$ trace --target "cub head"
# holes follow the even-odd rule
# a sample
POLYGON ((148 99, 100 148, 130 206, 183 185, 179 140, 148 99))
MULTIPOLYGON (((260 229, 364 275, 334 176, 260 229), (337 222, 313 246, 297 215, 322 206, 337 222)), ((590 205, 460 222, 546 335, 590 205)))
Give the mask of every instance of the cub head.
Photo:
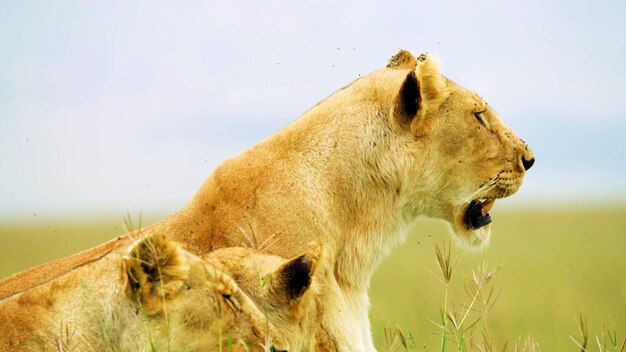
POLYGON ((177 244, 158 234, 154 234, 139 240, 131 246, 129 254, 124 258, 123 274, 126 284, 126 292, 131 304, 137 305, 137 312, 143 315, 152 345, 157 348, 176 350, 216 350, 226 349, 240 351, 256 350, 263 345, 265 350, 280 351, 288 351, 288 343, 283 332, 279 332, 258 307, 230 276, 215 267, 184 250, 177 244))
POLYGON ((461 243, 481 247, 489 242, 491 217, 489 212, 497 199, 512 195, 520 188, 525 173, 533 164, 535 160, 533 153, 526 143, 515 135, 500 118, 493 108, 479 95, 463 88, 441 74, 437 64, 429 55, 423 54, 416 58, 407 51, 401 51, 392 58, 384 71, 393 71, 398 75, 395 98, 391 114, 392 124, 407 149, 401 160, 405 172, 402 190, 418 213, 446 220, 461 243))
POLYGON ((322 326, 320 317, 323 306, 320 301, 321 287, 324 281, 322 277, 324 271, 318 269, 323 258, 322 247, 315 242, 310 244, 306 252, 288 259, 273 255, 258 253, 242 247, 233 247, 216 250, 202 257, 209 262, 216 263, 216 266, 233 277, 238 284, 267 315, 271 323, 280 331, 285 332, 289 342, 290 349, 298 351, 335 350, 336 346, 334 338, 322 326))

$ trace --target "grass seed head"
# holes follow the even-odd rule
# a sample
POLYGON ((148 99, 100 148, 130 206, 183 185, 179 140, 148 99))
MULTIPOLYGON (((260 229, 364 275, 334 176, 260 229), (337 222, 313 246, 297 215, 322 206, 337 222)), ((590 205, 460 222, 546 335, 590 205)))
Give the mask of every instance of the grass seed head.
POLYGON ((441 275, 440 281, 447 285, 451 280, 452 276, 456 270, 458 266, 459 254, 452 260, 451 247, 449 242, 444 242, 443 245, 435 244, 435 249, 438 267, 439 267, 441 275))

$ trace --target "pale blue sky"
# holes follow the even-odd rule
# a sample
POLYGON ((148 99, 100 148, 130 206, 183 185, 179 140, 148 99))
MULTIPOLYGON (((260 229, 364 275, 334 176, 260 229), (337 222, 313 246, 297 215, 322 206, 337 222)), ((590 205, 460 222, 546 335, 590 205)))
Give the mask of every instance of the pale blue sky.
POLYGON ((159 1, 0 1, 0 219, 31 216, 52 216, 97 211, 120 215, 127 211, 173 211, 181 207, 218 163, 244 149, 288 123, 321 99, 358 76, 384 66, 388 58, 401 47, 417 54, 426 50, 438 58, 444 74, 463 85, 480 93, 536 152, 538 160, 517 197, 501 202, 509 206, 537 204, 568 204, 572 201, 626 203, 626 64, 626 1, 526 1, 507 4, 495 1, 378 1, 275 1, 271 2, 159 1))

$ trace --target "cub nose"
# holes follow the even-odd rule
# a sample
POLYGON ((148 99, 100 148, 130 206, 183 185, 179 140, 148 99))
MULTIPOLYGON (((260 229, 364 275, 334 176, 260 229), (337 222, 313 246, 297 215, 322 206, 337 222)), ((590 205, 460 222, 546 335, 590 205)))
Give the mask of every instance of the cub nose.
POLYGON ((524 168, 526 171, 530 169, 533 165, 535 161, 535 159, 536 158, 532 157, 529 159, 524 158, 526 157, 522 157, 522 164, 524 168))

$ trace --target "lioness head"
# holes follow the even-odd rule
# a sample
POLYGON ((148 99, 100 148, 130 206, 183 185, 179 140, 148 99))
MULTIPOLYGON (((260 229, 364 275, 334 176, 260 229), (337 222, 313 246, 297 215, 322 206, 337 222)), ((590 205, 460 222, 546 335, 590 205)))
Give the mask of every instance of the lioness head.
POLYGON ((512 195, 519 189, 526 171, 533 165, 535 158, 528 145, 511 131, 487 102, 477 94, 467 90, 440 74, 438 66, 430 56, 423 54, 417 58, 405 51, 401 51, 389 61, 386 71, 395 70, 402 75, 392 117, 395 130, 404 137, 405 145, 413 151, 403 161, 407 170, 405 181, 410 187, 402 187, 409 192, 415 192, 414 198, 421 213, 448 221, 454 233, 462 242, 475 246, 486 245, 490 237, 490 224, 492 220, 489 212, 497 199, 512 195), (420 184, 412 184, 411 178, 419 179, 420 184))

